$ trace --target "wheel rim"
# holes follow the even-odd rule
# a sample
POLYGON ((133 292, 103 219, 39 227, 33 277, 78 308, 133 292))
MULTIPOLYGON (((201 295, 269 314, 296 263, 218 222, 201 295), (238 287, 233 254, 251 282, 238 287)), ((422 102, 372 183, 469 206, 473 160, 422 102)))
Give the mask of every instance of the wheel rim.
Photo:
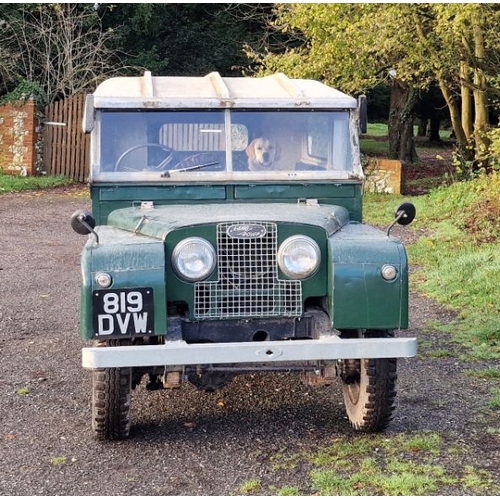
POLYGON ((346 385, 346 391, 350 401, 355 406, 358 402, 360 394, 360 385, 359 376, 357 380, 346 385))
POLYGON ((361 360, 348 359, 343 361, 342 372, 342 378, 344 385, 345 390, 350 402, 354 405, 358 403, 361 391, 360 392, 361 382, 361 360))

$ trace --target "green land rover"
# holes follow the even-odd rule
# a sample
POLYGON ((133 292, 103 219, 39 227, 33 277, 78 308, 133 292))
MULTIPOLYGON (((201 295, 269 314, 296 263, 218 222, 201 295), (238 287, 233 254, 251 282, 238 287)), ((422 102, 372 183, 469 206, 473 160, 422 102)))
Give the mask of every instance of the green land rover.
MULTIPOLYGON (((92 211, 77 211, 70 220, 75 231, 89 235, 82 254, 81 337, 94 343, 82 350, 83 366, 93 372, 92 427, 99 438, 122 439, 129 435, 131 392, 146 377, 147 389, 174 388, 187 381, 204 390, 216 390, 239 374, 261 371, 300 372, 303 383, 330 385, 338 378, 351 426, 362 431, 380 431, 387 427, 395 409, 397 358, 416 356, 416 338, 396 338, 394 332, 408 327, 408 259, 403 244, 391 235, 362 223, 363 174, 359 148, 360 107, 357 100, 314 80, 290 79, 282 74, 259 78, 223 78, 216 72, 203 77, 152 77, 148 71, 143 77, 119 77, 106 80, 87 98, 83 128, 91 137, 90 183, 92 211)), ((409 224, 415 215, 414 206, 406 202, 396 210, 396 222, 409 224)))

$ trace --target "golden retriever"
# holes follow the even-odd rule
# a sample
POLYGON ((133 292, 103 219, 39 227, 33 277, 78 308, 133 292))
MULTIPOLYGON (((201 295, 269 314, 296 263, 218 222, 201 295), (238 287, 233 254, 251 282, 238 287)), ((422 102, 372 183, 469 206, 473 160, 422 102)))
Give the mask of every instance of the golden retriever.
POLYGON ((261 137, 255 139, 247 146, 246 151, 248 158, 248 169, 251 171, 265 170, 272 171, 277 169, 276 163, 278 155, 278 147, 266 138, 261 137))

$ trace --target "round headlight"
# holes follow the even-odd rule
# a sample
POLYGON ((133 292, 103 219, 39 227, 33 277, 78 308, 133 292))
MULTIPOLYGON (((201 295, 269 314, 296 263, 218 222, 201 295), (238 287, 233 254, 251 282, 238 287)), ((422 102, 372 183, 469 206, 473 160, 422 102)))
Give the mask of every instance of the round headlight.
POLYGON ((190 237, 179 242, 174 249, 172 256, 172 264, 179 277, 188 281, 199 281, 205 279, 213 272, 216 262, 216 256, 214 248, 207 240, 196 237, 190 237))
POLYGON ((392 265, 387 264, 382 267, 381 272, 383 278, 388 281, 391 281, 395 279, 397 275, 397 268, 392 265))
POLYGON ((103 288, 107 288, 111 286, 112 282, 112 279, 110 275, 106 273, 100 273, 95 276, 95 281, 99 286, 103 288))
POLYGON ((319 246, 312 238, 302 235, 298 235, 287 238, 280 247, 278 253, 278 264, 282 272, 287 276, 294 279, 303 279, 308 277, 315 273, 319 266, 321 258, 319 246))

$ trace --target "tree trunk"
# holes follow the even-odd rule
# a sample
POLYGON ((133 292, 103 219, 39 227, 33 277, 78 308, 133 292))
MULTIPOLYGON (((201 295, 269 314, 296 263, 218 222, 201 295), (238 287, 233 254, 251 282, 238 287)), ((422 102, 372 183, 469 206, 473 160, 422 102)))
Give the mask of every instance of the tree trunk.
POLYGON ((472 95, 470 87, 470 79, 471 69, 463 60, 460 64, 461 96, 462 103, 461 116, 462 127, 465 135, 469 141, 472 137, 473 131, 472 95))
POLYGON ((412 87, 396 79, 392 81, 391 89, 390 108, 388 125, 389 131, 389 154, 390 158, 398 159, 403 162, 412 163, 418 160, 414 142, 413 129, 414 120, 413 111, 418 99, 418 94, 412 87))
MULTIPOLYGON (((462 125, 461 114, 460 108, 451 86, 446 79, 442 70, 438 70, 436 74, 436 78, 440 89, 448 107, 453 129, 459 148, 467 152, 468 139, 462 125)), ((413 17, 415 23, 416 33, 422 45, 428 49, 431 56, 439 60, 438 54, 429 41, 424 30, 421 18, 415 13, 413 17)), ((464 37, 462 41, 467 41, 464 37)))
POLYGON ((487 86, 486 77, 482 68, 485 56, 485 44, 482 31, 477 19, 472 19, 474 42, 474 54, 477 65, 474 69, 474 88, 473 92, 474 102, 474 132, 476 159, 482 160, 486 160, 489 155, 488 149, 489 143, 486 133, 489 128, 488 111, 487 86))
POLYGON ((437 143, 441 142, 440 132, 440 128, 441 120, 439 117, 435 116, 430 119, 430 123, 429 140, 430 142, 437 143))
POLYGON ((427 136, 429 120, 425 118, 421 118, 418 123, 418 127, 417 136, 420 137, 425 137, 427 136))
POLYGON ((450 114, 451 121, 454 133, 458 144, 462 149, 466 150, 469 142, 462 125, 461 114, 458 104, 454 97, 453 91, 448 87, 447 83, 443 78, 439 78, 438 83, 448 107, 450 114))

